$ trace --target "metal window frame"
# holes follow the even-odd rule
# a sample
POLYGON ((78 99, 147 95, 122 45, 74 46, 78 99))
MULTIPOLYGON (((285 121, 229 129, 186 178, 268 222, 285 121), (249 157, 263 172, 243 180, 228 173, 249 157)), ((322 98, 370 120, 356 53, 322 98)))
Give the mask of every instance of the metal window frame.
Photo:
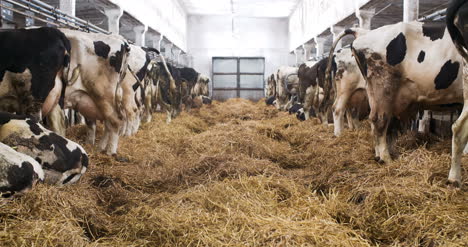
POLYGON ((213 96, 215 91, 236 91, 236 97, 240 99, 240 91, 264 91, 265 85, 265 81, 263 80, 262 88, 241 88, 240 81, 241 75, 261 75, 264 79, 265 73, 265 57, 240 57, 233 56, 229 57, 212 57, 212 79, 213 77, 212 84, 212 94, 213 96), (262 73, 258 73, 240 72, 240 60, 263 60, 263 64, 262 73), (215 60, 236 60, 237 66, 237 72, 227 73, 214 72, 215 60), (216 75, 236 75, 236 88, 221 88, 223 87, 216 88, 214 83, 214 79, 216 75))

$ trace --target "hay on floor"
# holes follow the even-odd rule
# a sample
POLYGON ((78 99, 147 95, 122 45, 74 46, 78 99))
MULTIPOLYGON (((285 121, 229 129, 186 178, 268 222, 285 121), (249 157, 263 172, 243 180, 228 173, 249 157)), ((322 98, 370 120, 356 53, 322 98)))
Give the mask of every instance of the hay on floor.
MULTIPOLYGON (((130 162, 120 162, 96 151, 94 147, 86 145, 91 162, 89 171, 78 184, 64 187, 56 187, 41 184, 25 196, 1 202, 0 221, 3 227, 0 231, 0 246, 466 246, 468 242, 468 207, 467 172, 464 166, 464 186, 458 190, 446 187, 445 182, 450 162, 450 140, 441 140, 409 134, 401 137, 397 144, 399 159, 390 164, 380 165, 373 160, 372 144, 369 124, 364 122, 361 130, 347 131, 339 138, 333 137, 333 127, 321 125, 315 120, 300 122, 295 117, 265 105, 263 101, 256 103, 236 98, 223 103, 217 102, 198 110, 182 114, 169 125, 165 124, 165 114, 155 114, 152 122, 144 125, 135 136, 121 139, 118 153, 130 162)), ((72 139, 84 144, 85 126, 77 126, 68 131, 72 139)), ((468 164, 466 155, 462 162, 468 164)))

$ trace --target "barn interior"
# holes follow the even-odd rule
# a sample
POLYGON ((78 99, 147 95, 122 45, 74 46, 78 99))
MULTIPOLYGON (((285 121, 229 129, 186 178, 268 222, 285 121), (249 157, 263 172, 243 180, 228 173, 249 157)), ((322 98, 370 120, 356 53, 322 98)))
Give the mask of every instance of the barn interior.
MULTIPOLYGON (((28 28, 35 26, 66 27, 93 33, 118 34, 136 46, 156 48, 165 61, 178 68, 189 67, 210 78, 209 96, 214 102, 201 108, 183 112, 168 125, 161 107, 153 113, 151 122, 141 124, 137 134, 119 139, 118 158, 100 152, 95 145, 86 144, 87 125, 82 122, 67 128, 66 137, 82 145, 89 155, 89 169, 75 185, 55 186, 39 183, 29 193, 10 199, 0 199, 0 246, 429 246, 468 246, 468 156, 464 153, 462 160, 463 181, 458 189, 446 185, 452 155, 452 126, 460 112, 430 112, 430 131, 409 131, 400 133, 391 154, 398 158, 387 165, 375 161, 370 119, 365 119, 358 130, 344 130, 343 135, 335 137, 333 124, 323 124, 316 118, 301 122, 295 115, 265 104, 267 78, 282 66, 298 67, 306 62, 315 62, 328 57, 333 42, 346 28, 357 27, 370 30, 404 21, 444 21, 450 0, 137 0, 1 0, 1 30, 28 28)), ((349 47, 355 38, 345 37, 338 47, 349 47)), ((103 136, 104 126, 98 122, 97 141, 103 136)))

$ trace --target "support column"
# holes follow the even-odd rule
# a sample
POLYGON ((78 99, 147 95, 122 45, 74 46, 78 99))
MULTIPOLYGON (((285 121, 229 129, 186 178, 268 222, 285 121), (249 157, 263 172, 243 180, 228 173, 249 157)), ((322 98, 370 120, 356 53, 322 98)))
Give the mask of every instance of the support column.
POLYGON ((162 47, 163 47, 164 40, 164 36, 165 35, 161 34, 159 39, 157 49, 161 52, 162 47))
POLYGON ((164 57, 169 61, 173 61, 173 53, 172 55, 173 44, 171 43, 167 43, 166 45, 165 43, 164 49, 165 47, 164 57))
POLYGON ((359 20, 359 25, 361 28, 370 30, 371 28, 371 21, 375 14, 375 9, 362 10, 358 9, 356 12, 356 15, 359 20))
POLYGON ((113 9, 106 9, 104 12, 104 13, 107 17, 108 23, 108 31, 109 31, 113 34, 119 34, 119 27, 120 19, 123 14, 123 10, 120 8, 115 8, 113 9))
POLYGON ((182 50, 177 48, 177 54, 176 52, 177 57, 176 62, 178 65, 181 65, 180 60, 181 62, 180 57, 181 59, 182 50))
MULTIPOLYGON (((331 26, 330 29, 331 34, 332 33, 333 37, 333 41, 334 43, 340 33, 342 33, 345 29, 344 27, 340 26, 331 26)), ((341 40, 337 43, 336 47, 336 51, 337 50, 342 48, 342 40, 341 40)))
POLYGON ((324 47, 326 40, 326 38, 318 36, 314 38, 316 45, 316 57, 319 61, 324 53, 324 47))
POLYGON ((312 57, 312 50, 315 49, 315 44, 311 43, 307 43, 303 45, 304 55, 304 62, 305 62, 309 61, 312 57))
POLYGON ((187 53, 183 54, 181 54, 180 57, 180 62, 182 66, 187 67, 188 67, 188 63, 187 59, 188 61, 187 53))
POLYGON ((145 36, 148 38, 146 43, 147 43, 146 45, 159 50, 159 42, 161 35, 159 34, 150 34, 147 32, 145 36))
POLYGON ((59 9, 63 12, 71 16, 75 16, 76 10, 76 0, 60 0, 59 3, 59 9))
POLYGON ((135 45, 140 46, 145 46, 146 44, 145 45, 146 40, 145 35, 148 29, 148 26, 146 25, 142 25, 138 26, 135 26, 133 29, 135 36, 135 45))
POLYGON ((419 15, 419 0, 404 0, 403 5, 403 22, 409 22, 417 20, 419 15))
POLYGON ((304 61, 304 53, 305 53, 302 47, 295 49, 294 52, 294 53, 296 57, 296 66, 298 66, 304 62, 303 59, 304 61))
POLYGON ((187 56, 188 60, 188 65, 187 63, 188 67, 189 67, 193 68, 194 66, 194 59, 192 55, 190 54, 187 56))

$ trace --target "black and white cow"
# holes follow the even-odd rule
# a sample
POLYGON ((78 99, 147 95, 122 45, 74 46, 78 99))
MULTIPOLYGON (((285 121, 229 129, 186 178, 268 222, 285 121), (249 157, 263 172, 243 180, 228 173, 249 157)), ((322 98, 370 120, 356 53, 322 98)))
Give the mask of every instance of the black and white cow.
POLYGON ((31 157, 39 163, 44 171, 45 175, 44 182, 51 184, 60 185, 73 183, 79 180, 82 175, 86 172, 88 165, 88 156, 83 148, 78 144, 46 129, 39 123, 27 116, 0 112, 0 142, 10 146, 15 147, 16 151, 22 153, 31 157))
POLYGON ((344 127, 344 118, 345 114, 348 121, 348 127, 353 130, 359 126, 359 121, 367 117, 370 111, 367 96, 366 87, 366 83, 352 54, 351 49, 347 48, 343 48, 335 53, 333 60, 334 65, 333 74, 334 74, 332 82, 325 81, 325 84, 330 83, 334 84, 331 86, 325 86, 324 94, 328 99, 332 100, 333 96, 326 95, 333 92, 336 95, 332 107, 333 112, 334 132, 335 136, 339 136, 342 134, 344 127))
MULTIPOLYGON (((445 104, 463 103, 463 75, 462 71, 463 63, 462 57, 458 53, 450 38, 444 24, 432 23, 410 22, 412 23, 399 23, 382 27, 374 30, 350 29, 346 30, 340 37, 351 34, 357 37, 352 45, 353 54, 367 84, 367 92, 371 109, 369 117, 371 122, 375 140, 375 158, 381 162, 388 162, 392 160, 387 141, 387 134, 390 122, 396 118, 404 121, 414 116, 415 110, 422 109, 433 109, 445 104)), ((334 47, 329 54, 333 54, 334 47)))
POLYGON ((61 31, 55 28, 45 27, 27 29, 5 30, 0 31, 0 47, 2 51, 0 58, 0 111, 10 112, 20 114, 30 114, 39 119, 49 114, 59 101, 63 103, 64 77, 68 71, 69 66, 71 45, 69 41, 61 31))
MULTIPOLYGON (((456 186, 461 185, 461 160, 462 152, 468 141, 468 82, 465 77, 463 88, 464 92, 464 107, 460 116, 456 122, 452 126, 453 137, 452 142, 452 161, 448 181, 456 186)), ((468 63, 468 0, 453 0, 448 7, 446 19, 447 29, 459 53, 464 57, 465 63, 468 63)))
POLYGON ((130 52, 127 60, 128 62, 128 70, 122 82, 123 96, 123 106, 126 120, 121 131, 122 135, 129 136, 135 134, 138 130, 142 117, 148 123, 151 119, 151 112, 149 108, 151 107, 146 99, 147 90, 149 90, 145 84, 145 80, 151 60, 149 52, 154 52, 159 55, 159 51, 155 49, 130 45, 130 52))
POLYGON ((298 67, 281 66, 277 71, 275 75, 276 87, 276 108, 283 111, 287 111, 294 103, 292 100, 293 96, 297 93, 297 88, 299 84, 298 73, 298 67))
POLYGON ((44 181, 44 172, 39 163, 32 158, 16 151, 12 148, 0 142, 0 196, 5 198, 18 194, 24 193, 28 191, 39 181, 44 181))
POLYGON ((95 124, 97 119, 103 121, 105 129, 104 134, 99 144, 99 149, 110 155, 116 154, 118 145, 119 136, 119 132, 126 122, 123 101, 123 94, 122 81, 126 74, 127 70, 127 58, 130 50, 127 42, 121 36, 90 33, 67 29, 60 29, 70 41, 72 49, 70 62, 71 72, 68 79, 69 83, 65 92, 65 107, 73 109, 79 112, 86 118, 89 125, 88 142, 94 144, 95 138, 95 124))
POLYGON ((165 59, 161 56, 161 62, 157 62, 151 63, 151 67, 148 73, 148 75, 153 84, 155 88, 153 98, 153 108, 156 108, 158 104, 167 113, 166 118, 166 123, 170 123, 174 117, 175 117, 180 113, 182 104, 182 80, 183 80, 180 76, 180 71, 170 64, 165 62, 165 59))
POLYGON ((201 99, 202 104, 211 104, 212 100, 209 96, 209 87, 210 79, 207 75, 199 74, 197 80, 197 81, 192 89, 191 94, 193 99, 197 98, 201 99))

